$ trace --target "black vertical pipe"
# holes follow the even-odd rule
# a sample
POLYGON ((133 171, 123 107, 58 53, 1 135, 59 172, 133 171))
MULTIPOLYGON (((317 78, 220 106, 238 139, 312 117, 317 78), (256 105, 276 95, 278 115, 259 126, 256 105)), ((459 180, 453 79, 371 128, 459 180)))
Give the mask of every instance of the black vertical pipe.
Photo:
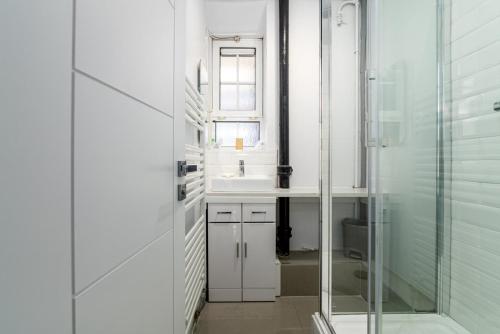
POLYGON ((279 224, 277 230, 277 241, 278 254, 281 256, 288 256, 290 251, 290 241, 292 228, 290 226, 290 219, 289 214, 290 206, 290 202, 288 197, 280 197, 278 201, 278 206, 279 224))
MULTIPOLYGON (((280 88, 280 100, 279 117, 280 121, 279 128, 279 164, 277 172, 279 180, 279 188, 289 188, 289 182, 292 169, 289 163, 289 0, 279 0, 279 66, 280 88)), ((289 248, 291 235, 290 218, 289 216, 290 204, 288 197, 281 197, 278 202, 279 225, 278 226, 278 253, 285 256, 289 255, 289 248)))
POLYGON ((289 0, 279 0, 279 58, 280 94, 280 102, 279 117, 280 121, 279 132, 279 164, 278 171, 280 188, 289 188, 289 177, 290 179, 289 166, 289 0))

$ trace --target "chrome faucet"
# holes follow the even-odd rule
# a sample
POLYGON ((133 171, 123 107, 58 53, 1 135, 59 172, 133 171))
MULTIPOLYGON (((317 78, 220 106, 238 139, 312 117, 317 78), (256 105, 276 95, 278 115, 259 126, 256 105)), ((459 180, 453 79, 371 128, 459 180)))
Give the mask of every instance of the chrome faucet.
POLYGON ((239 160, 239 175, 240 177, 244 177, 245 175, 245 171, 244 160, 239 160))

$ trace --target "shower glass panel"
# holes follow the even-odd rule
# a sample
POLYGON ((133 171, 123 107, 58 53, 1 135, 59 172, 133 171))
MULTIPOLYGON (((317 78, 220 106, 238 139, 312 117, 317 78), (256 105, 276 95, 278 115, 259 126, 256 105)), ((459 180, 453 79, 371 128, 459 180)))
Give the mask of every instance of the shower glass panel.
POLYGON ((360 93, 360 97, 366 96, 366 183, 369 189, 367 201, 359 200, 359 206, 368 203, 368 236, 365 240, 369 259, 360 262, 365 266, 366 290, 362 297, 368 306, 364 312, 349 312, 339 307, 339 281, 349 270, 337 266, 339 231, 338 217, 344 214, 335 201, 335 186, 342 172, 335 163, 339 153, 336 149, 336 105, 335 48, 339 43, 334 32, 339 19, 335 7, 335 0, 322 0, 322 295, 322 316, 336 333, 407 334, 425 333, 442 334, 497 334, 500 327, 500 82, 500 0, 370 0, 366 2, 368 16, 366 20, 368 40, 366 81, 366 94, 360 93))
POLYGON ((377 309, 384 315, 397 313, 412 314, 437 312, 438 252, 438 230, 437 211, 439 178, 438 167, 438 153, 441 145, 438 141, 438 75, 437 4, 436 0, 379 0, 377 21, 379 37, 377 79, 378 155, 376 201, 378 215, 376 231, 381 247, 376 250, 379 254, 375 264, 378 268, 377 292, 377 309))
POLYGON ((330 0, 322 0, 321 5, 321 106, 321 201, 321 284, 320 299, 321 315, 329 325, 331 322, 332 311, 331 296, 331 259, 332 255, 331 248, 331 213, 332 207, 330 167, 331 154, 330 131, 331 97, 330 91, 331 85, 331 32, 332 16, 330 0))
POLYGON ((321 5, 321 171, 321 209, 322 213, 321 236, 321 309, 322 315, 332 329, 337 328, 336 320, 349 315, 359 316, 366 320, 370 305, 368 280, 369 281, 368 241, 366 181, 366 151, 363 132, 364 122, 363 86, 365 54, 365 35, 362 31, 367 28, 363 20, 366 15, 366 1, 322 0, 321 5), (350 243, 343 240, 344 232, 350 243))

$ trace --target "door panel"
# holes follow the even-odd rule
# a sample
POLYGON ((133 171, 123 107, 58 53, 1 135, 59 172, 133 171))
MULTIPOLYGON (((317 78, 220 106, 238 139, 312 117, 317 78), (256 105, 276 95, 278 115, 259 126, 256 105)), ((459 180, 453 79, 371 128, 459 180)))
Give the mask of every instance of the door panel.
POLYGON ((160 0, 133 0, 129 1, 111 0, 87 0, 77 2, 75 11, 76 17, 76 35, 75 56, 76 68, 168 114, 173 116, 174 32, 174 9, 168 1, 160 0))
POLYGON ((275 263, 276 255, 275 243, 276 235, 276 231, 275 223, 243 223, 243 289, 263 289, 270 288, 274 289, 275 283, 275 273, 276 267, 275 263))
POLYGON ((160 235, 172 229, 173 219, 173 127, 171 118, 134 100, 84 76, 76 74, 75 91, 75 151, 74 155, 75 227, 75 280, 77 292, 108 272, 160 235))
POLYGON ((173 233, 171 231, 154 242, 96 284, 92 288, 76 298, 76 334, 158 334, 171 332, 173 327, 173 233))
POLYGON ((241 235, 241 223, 209 223, 208 230, 208 257, 209 289, 241 289, 241 260, 242 256, 241 235))

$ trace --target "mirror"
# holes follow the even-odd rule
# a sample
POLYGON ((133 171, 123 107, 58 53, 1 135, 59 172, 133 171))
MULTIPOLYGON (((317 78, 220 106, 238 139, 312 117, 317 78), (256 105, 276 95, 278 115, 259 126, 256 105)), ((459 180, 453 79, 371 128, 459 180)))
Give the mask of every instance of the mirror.
POLYGON ((202 59, 199 61, 198 68, 198 86, 197 84, 198 91, 201 95, 206 96, 208 92, 208 83, 209 85, 208 76, 208 72, 207 67, 204 61, 202 59))

